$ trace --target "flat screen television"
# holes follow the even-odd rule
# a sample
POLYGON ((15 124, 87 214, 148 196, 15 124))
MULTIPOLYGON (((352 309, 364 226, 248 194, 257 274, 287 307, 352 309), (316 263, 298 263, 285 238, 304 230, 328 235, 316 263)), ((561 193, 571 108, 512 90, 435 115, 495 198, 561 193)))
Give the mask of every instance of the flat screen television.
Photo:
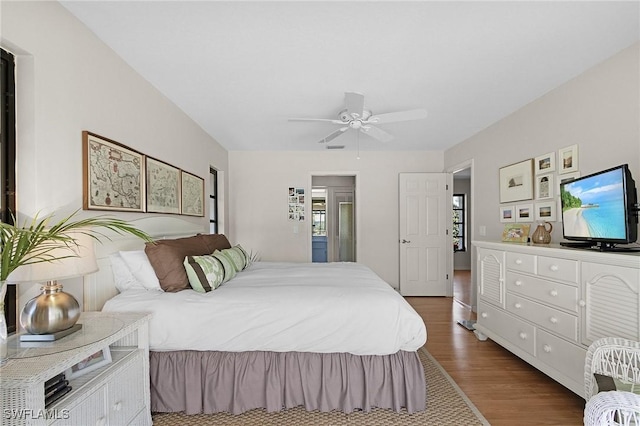
POLYGON ((616 167, 578 178, 560 185, 562 212, 563 238, 574 242, 560 244, 573 247, 597 248, 601 250, 638 250, 632 247, 616 247, 617 245, 634 243, 637 239, 638 223, 638 207, 635 183, 632 177, 627 164, 616 167))

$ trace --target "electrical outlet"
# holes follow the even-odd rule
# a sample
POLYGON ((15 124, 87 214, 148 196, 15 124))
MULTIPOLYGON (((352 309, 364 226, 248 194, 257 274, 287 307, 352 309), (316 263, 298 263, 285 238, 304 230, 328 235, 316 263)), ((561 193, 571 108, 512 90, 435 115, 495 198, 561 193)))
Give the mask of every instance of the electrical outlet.
POLYGON ((486 226, 482 225, 480 226, 479 227, 479 235, 482 236, 486 236, 486 226))

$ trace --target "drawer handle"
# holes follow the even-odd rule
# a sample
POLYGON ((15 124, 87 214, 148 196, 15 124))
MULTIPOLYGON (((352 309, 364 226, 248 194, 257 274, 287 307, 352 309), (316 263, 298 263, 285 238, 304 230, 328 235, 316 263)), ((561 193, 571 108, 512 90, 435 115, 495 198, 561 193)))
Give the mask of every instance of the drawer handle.
POLYGON ((525 332, 521 332, 520 331, 519 336, 522 340, 526 340, 527 338, 527 334, 525 332))
POLYGON ((516 280, 515 283, 516 286, 520 286, 522 285, 522 281, 520 280, 516 280))
POLYGON ((551 296, 556 297, 558 295, 558 291, 556 290, 552 290, 550 293, 551 296))
POLYGON ((555 272, 559 270, 559 267, 558 266, 554 264, 555 265, 552 265, 548 268, 552 271, 555 272))
POLYGON ((579 302, 579 306, 584 307, 586 306, 586 302, 584 300, 580 300, 579 302))
POLYGON ((482 312, 481 315, 482 318, 487 318, 488 316, 489 315, 485 312, 482 312))
POLYGON ((115 403, 113 406, 113 410, 116 411, 121 411, 122 407, 122 402, 118 401, 120 402, 115 403))
POLYGON ((515 262, 515 264, 520 265, 524 262, 520 259, 516 259, 515 262))
POLYGON ((106 417, 100 417, 96 422, 96 426, 106 426, 106 417))
POLYGON ((516 309, 520 309, 522 307, 521 303, 515 303, 514 306, 516 309))
POLYGON ((551 323, 556 324, 558 323, 558 319, 556 317, 552 317, 549 319, 551 323))
POLYGON ((546 344, 543 347, 544 352, 549 353, 551 352, 551 348, 550 345, 546 344))

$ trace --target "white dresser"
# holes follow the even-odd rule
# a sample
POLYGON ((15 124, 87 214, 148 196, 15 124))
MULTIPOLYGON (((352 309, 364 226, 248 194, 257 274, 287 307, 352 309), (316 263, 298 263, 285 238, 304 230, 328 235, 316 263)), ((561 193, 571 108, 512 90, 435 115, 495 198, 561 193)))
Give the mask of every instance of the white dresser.
POLYGON ((537 245, 476 241, 477 256, 478 319, 476 325, 476 335, 482 340, 490 338, 576 393, 584 396, 584 363, 587 346, 597 338, 612 336, 640 340, 640 253, 623 253, 564 248, 558 245, 537 245))

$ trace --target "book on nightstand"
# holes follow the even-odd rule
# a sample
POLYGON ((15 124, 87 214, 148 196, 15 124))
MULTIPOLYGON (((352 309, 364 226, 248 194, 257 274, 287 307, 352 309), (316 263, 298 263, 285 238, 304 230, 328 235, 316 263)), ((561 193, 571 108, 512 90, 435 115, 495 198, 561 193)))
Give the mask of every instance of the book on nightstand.
POLYGON ((76 324, 69 328, 54 333, 48 334, 31 334, 27 333, 19 335, 21 342, 49 342, 54 341, 71 334, 81 329, 83 324, 76 324))
POLYGON ((54 393, 45 399, 45 408, 52 404, 58 400, 72 390, 72 386, 65 385, 65 386, 58 390, 54 393))

